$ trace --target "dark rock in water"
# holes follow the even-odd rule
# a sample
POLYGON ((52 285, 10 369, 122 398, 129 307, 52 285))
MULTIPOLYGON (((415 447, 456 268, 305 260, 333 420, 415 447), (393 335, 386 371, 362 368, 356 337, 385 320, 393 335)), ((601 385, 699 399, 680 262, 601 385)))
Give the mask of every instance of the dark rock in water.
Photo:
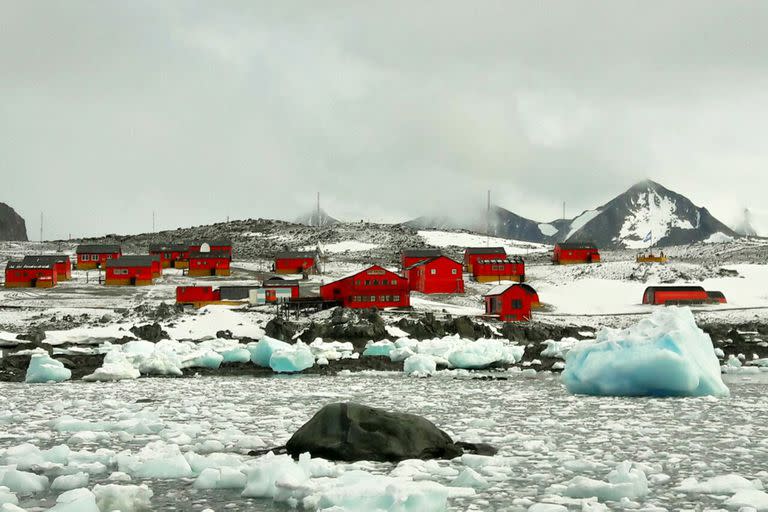
POLYGON ((460 441, 455 443, 457 447, 461 448, 462 450, 480 455, 490 456, 494 456, 498 453, 498 449, 490 444, 484 443, 474 443, 462 442, 460 441))
POLYGON ((18 334, 16 338, 22 340, 30 341, 34 343, 39 343, 46 339, 46 335, 45 331, 41 328, 37 327, 33 327, 26 333, 22 334, 18 334))
POLYGON ((336 403, 325 406, 293 435, 286 445, 287 452, 294 458, 307 451, 313 456, 336 461, 371 461, 394 462, 411 459, 453 458, 462 454, 462 449, 445 433, 425 418, 411 414, 392 412, 352 403, 336 403))
POLYGON ((223 339, 234 339, 233 333, 229 330, 221 330, 216 332, 216 338, 223 339))
POLYGON ((168 335, 157 322, 154 323, 131 327, 130 330, 135 336, 146 341, 155 342, 165 339, 170 339, 168 335))
POLYGON ((457 334, 463 338, 470 339, 476 339, 475 326, 474 322, 469 318, 464 316, 454 319, 454 326, 457 334))
POLYGON ((280 317, 276 316, 265 325, 265 334, 270 337, 284 341, 291 341, 296 333, 296 327, 290 322, 280 317))

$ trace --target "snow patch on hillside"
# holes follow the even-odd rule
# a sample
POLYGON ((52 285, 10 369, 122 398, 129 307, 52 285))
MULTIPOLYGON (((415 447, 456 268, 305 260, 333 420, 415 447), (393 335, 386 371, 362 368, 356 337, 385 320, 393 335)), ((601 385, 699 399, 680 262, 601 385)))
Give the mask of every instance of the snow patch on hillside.
POLYGON ((666 237, 672 228, 694 229, 694 227, 688 220, 682 219, 676 215, 677 205, 675 201, 668 197, 659 195, 656 191, 650 190, 639 194, 631 203, 635 207, 625 219, 620 231, 619 236, 626 247, 633 249, 646 248, 666 237))
MULTIPOLYGON (((380 245, 376 244, 352 240, 347 240, 330 244, 320 244, 319 246, 322 251, 326 253, 336 253, 357 252, 361 252, 376 249, 380 245)), ((314 250, 317 246, 307 246, 302 249, 305 250, 314 250)))
POLYGON ((543 244, 531 243, 527 242, 496 237, 490 237, 471 233, 443 231, 424 230, 418 232, 426 244, 437 247, 504 247, 507 253, 513 255, 520 255, 532 252, 545 252, 550 250, 550 246, 543 244))
POLYGON ((589 222, 600 214, 602 212, 599 210, 587 210, 573 220, 570 225, 570 231, 566 237, 566 241, 568 239, 589 222))
POLYGON ((547 236, 551 236, 555 235, 558 231, 558 229, 550 224, 546 224, 542 223, 538 225, 539 230, 543 235, 547 236))
POLYGON ((723 243, 733 241, 733 237, 730 236, 721 232, 716 232, 709 236, 703 243, 723 243))

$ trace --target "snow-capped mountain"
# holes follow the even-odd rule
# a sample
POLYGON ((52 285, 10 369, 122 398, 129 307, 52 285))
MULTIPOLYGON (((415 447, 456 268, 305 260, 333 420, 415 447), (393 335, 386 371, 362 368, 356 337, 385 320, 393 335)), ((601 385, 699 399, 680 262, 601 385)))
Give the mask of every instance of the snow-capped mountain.
POLYGON ((696 206, 684 196, 668 189, 653 181, 648 180, 639 183, 604 205, 593 210, 587 210, 571 222, 566 233, 561 233, 562 239, 570 241, 593 241, 602 247, 644 248, 653 245, 676 245, 738 236, 734 231, 711 215, 706 208, 696 206))
MULTIPOLYGON (((639 248, 683 244, 708 240, 720 240, 739 235, 733 230, 712 216, 706 208, 696 206, 686 197, 670 190, 655 182, 648 180, 639 183, 600 207, 586 211, 572 219, 560 219, 549 222, 540 222, 523 217, 495 205, 490 212, 490 235, 536 243, 554 243, 560 241, 593 241, 601 247, 622 248, 639 248)), ((482 232, 486 230, 485 222, 470 220, 464 223, 453 219, 433 217, 421 217, 406 224, 421 229, 468 229, 482 232)))

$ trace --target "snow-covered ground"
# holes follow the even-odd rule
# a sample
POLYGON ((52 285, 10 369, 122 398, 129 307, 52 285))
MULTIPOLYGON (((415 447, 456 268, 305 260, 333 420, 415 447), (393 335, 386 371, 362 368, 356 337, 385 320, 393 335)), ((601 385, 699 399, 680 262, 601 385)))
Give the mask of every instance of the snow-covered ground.
MULTIPOLYGON (((443 373, 425 381, 398 374, 379 373, 329 377, 305 376, 254 380, 249 378, 149 379, 98 384, 70 383, 51 385, 0 384, 5 399, 0 463, 19 465, 7 482, 17 490, 33 481, 27 472, 35 470, 52 482, 59 475, 85 473, 67 484, 93 489, 100 484, 145 485, 152 491, 151 510, 286 510, 274 500, 309 498, 309 504, 325 496, 328 500, 348 480, 359 482, 363 475, 388 475, 404 496, 421 488, 413 482, 435 482, 440 495, 449 497, 445 510, 523 511, 528 510, 738 510, 736 503, 759 504, 768 475, 761 461, 768 459, 767 431, 763 418, 768 409, 763 397, 768 381, 765 374, 726 376, 732 393, 729 398, 643 399, 583 397, 567 394, 555 376, 528 378, 513 372, 508 380, 482 381, 456 377, 456 373, 443 373), (468 455, 449 461, 408 461, 398 465, 366 462, 353 464, 312 462, 311 478, 298 469, 287 470, 267 463, 268 457, 247 456, 248 450, 281 445, 324 404, 344 400, 424 415, 457 440, 491 443, 501 451, 494 457, 468 455), (266 486, 243 494, 257 467, 266 486), (583 496, 601 496, 602 506, 583 496), (217 482, 232 488, 204 488, 217 482)), ((38 492, 16 493, 20 506, 31 511, 50 507, 61 492, 43 484, 38 492)), ((372 491, 360 484, 345 487, 348 498, 372 491)), ((393 510, 441 510, 422 504, 393 510)), ((146 494, 123 486, 114 492, 130 491, 146 500, 146 494)), ((386 492, 380 480, 374 492, 386 492)))
POLYGON ((472 233, 428 230, 424 230, 417 232, 428 245, 439 247, 458 247, 463 249, 469 247, 504 247, 509 255, 523 255, 531 253, 538 253, 550 251, 552 247, 547 245, 520 241, 503 238, 484 236, 472 233))

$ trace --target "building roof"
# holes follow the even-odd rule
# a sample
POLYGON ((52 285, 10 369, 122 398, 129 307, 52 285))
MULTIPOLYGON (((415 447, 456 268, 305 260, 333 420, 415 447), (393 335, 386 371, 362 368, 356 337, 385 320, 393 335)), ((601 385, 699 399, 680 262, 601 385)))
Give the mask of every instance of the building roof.
POLYGON ((660 286, 648 286, 645 290, 645 292, 651 291, 688 291, 705 292, 704 288, 700 286, 687 286, 665 285, 660 286))
POLYGON ((401 253, 403 257, 436 257, 442 255, 442 251, 440 249, 420 248, 415 249, 403 249, 401 253))
POLYGON ((45 262, 38 262, 16 261, 9 261, 6 265, 6 269, 21 270, 33 270, 46 269, 50 270, 55 268, 55 261, 45 262))
POLYGON ((116 244, 82 244, 77 246, 76 253, 79 254, 105 254, 120 253, 121 249, 120 245, 116 244))
POLYGON ((509 263, 516 264, 525 263, 521 256, 509 256, 503 259, 497 258, 480 258, 476 261, 481 264, 504 264, 509 263))
POLYGON ((61 254, 52 254, 48 255, 27 255, 23 258, 22 262, 32 264, 39 263, 39 264, 71 262, 68 255, 61 254))
POLYGON ((214 251, 202 252, 196 251, 194 252, 190 252, 189 258, 192 259, 194 258, 199 259, 213 259, 211 258, 220 259, 230 259, 230 253, 227 251, 214 251))
POLYGON ((275 259, 314 259, 318 256, 316 251, 284 251, 276 254, 275 259))
POLYGON ((503 294, 511 288, 515 287, 519 287, 529 294, 535 294, 537 293, 534 288, 529 285, 522 283, 514 283, 510 284, 501 284, 497 285, 490 290, 485 296, 497 296, 503 294))
POLYGON ((707 296, 710 298, 725 298, 723 292, 719 291, 707 291, 707 296))
POLYGON ((465 249, 465 254, 469 255, 476 254, 506 254, 506 249, 502 247, 469 247, 465 249))
POLYGON ((160 243, 158 244, 150 244, 148 248, 149 252, 182 252, 187 251, 189 247, 187 245, 178 243, 160 243))
POLYGON ((359 275, 370 271, 374 269, 383 271, 384 273, 392 275, 399 279, 407 282, 407 278, 404 277, 379 265, 373 265, 364 269, 353 272, 321 286, 321 287, 328 286, 335 283, 346 280, 351 279, 359 275))
POLYGON ((592 242, 586 241, 588 242, 562 242, 555 244, 562 249, 568 250, 583 249, 597 249, 597 246, 592 242))
POLYGON ((157 257, 149 255, 125 255, 115 259, 107 260, 106 265, 107 268, 137 267, 151 267, 153 261, 157 261, 157 257))
POLYGON ((458 266, 462 266, 462 264, 444 255, 441 255, 436 257, 426 259, 415 263, 405 268, 404 270, 410 270, 420 266, 427 265, 433 262, 444 258, 450 261, 458 266))

